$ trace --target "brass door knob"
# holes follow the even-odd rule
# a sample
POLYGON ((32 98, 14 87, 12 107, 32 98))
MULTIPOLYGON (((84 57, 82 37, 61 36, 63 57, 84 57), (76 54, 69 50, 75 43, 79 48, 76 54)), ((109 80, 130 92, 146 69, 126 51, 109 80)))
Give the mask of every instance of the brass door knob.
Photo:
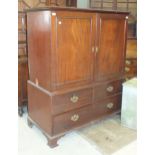
POLYGON ((107 86, 107 91, 110 92, 111 92, 115 89, 114 88, 113 86, 109 86, 108 88, 107 86))
POLYGON ((78 121, 79 117, 79 115, 77 114, 73 114, 75 115, 71 116, 71 121, 75 121, 74 122, 78 121))
POLYGON ((79 98, 78 96, 74 95, 70 98, 70 101, 74 103, 78 102, 79 98))
POLYGON ((107 104, 107 108, 110 109, 112 109, 114 105, 111 101, 110 103, 107 104))

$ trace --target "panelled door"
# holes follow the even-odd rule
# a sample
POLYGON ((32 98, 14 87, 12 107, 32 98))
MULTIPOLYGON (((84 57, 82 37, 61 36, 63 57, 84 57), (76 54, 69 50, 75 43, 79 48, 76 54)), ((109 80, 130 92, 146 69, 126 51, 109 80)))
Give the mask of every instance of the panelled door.
POLYGON ((55 87, 57 88, 74 86, 80 84, 87 84, 93 81, 93 77, 94 59, 94 55, 92 51, 92 44, 94 44, 95 35, 95 25, 96 19, 95 15, 94 15, 90 13, 70 12, 68 11, 64 12, 58 11, 54 13, 52 13, 52 20, 55 24, 54 23, 54 27, 52 22, 52 37, 54 33, 54 38, 52 41, 52 53, 55 54, 56 60, 53 61, 53 65, 56 66, 55 69, 55 87))
POLYGON ((103 14, 99 14, 98 17, 97 27, 96 44, 96 54, 95 73, 95 79, 97 82, 106 80, 110 80, 115 78, 119 78, 123 75, 124 65, 125 49, 126 31, 125 33, 126 26, 126 22, 125 15, 121 15, 115 14, 117 15, 103 14))

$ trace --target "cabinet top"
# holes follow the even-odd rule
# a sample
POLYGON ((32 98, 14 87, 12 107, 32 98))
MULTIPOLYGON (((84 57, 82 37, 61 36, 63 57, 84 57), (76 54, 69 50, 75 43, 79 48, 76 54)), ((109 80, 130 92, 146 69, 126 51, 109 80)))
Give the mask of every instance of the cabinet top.
POLYGON ((110 10, 98 9, 84 8, 69 7, 41 7, 37 8, 33 8, 24 10, 27 12, 40 11, 75 11, 84 12, 88 12, 103 13, 113 13, 120 14, 124 14, 128 15, 129 13, 129 12, 114 10, 110 10))

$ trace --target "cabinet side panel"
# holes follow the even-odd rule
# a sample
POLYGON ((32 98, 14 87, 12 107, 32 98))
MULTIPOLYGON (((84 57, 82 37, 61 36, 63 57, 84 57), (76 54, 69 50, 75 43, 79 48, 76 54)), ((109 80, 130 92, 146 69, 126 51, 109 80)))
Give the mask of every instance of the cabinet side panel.
POLYGON ((52 121, 51 112, 51 98, 50 96, 39 89, 33 84, 29 80, 28 85, 28 112, 29 116, 39 127, 43 129, 46 133, 51 134, 52 130, 52 126, 51 125, 52 121))
POLYGON ((50 90, 50 52, 51 46, 50 48, 51 39, 51 35, 50 30, 51 28, 50 11, 45 11, 41 12, 37 11, 39 12, 33 12, 27 13, 27 30, 28 50, 28 58, 29 66, 30 80, 35 83, 37 83, 42 87, 48 90, 50 90))

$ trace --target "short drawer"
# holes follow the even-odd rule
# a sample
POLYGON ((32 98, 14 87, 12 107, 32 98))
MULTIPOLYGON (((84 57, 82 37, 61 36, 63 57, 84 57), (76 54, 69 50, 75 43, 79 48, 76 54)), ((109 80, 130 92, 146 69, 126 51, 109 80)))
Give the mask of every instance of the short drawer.
POLYGON ((135 59, 126 59, 125 64, 127 66, 137 66, 137 60, 135 59))
POLYGON ((132 66, 128 67, 130 66, 126 66, 125 69, 125 74, 132 74, 133 72, 133 67, 132 66))
POLYGON ((22 42, 26 41, 26 33, 24 32, 18 32, 18 41, 22 42))
POLYGON ((88 106, 77 110, 66 113, 63 114, 55 117, 53 121, 54 126, 53 131, 54 136, 56 134, 57 134, 67 131, 80 126, 86 123, 87 123, 92 120, 93 115, 92 114, 92 106, 88 106))
POLYGON ((122 94, 118 94, 120 95, 116 95, 112 97, 111 97, 99 102, 93 106, 93 110, 94 114, 93 115, 97 117, 98 116, 103 116, 108 114, 112 114, 112 113, 121 109, 121 104, 122 94))
POLYGON ((25 32, 26 30, 26 23, 25 18, 26 18, 24 13, 19 13, 18 16, 18 30, 21 31, 25 32))
POLYGON ((19 57, 26 56, 27 55, 26 44, 18 44, 18 55, 19 57))
POLYGON ((115 95, 113 94, 118 93, 122 91, 122 82, 121 80, 117 80, 117 81, 105 83, 101 85, 94 88, 94 99, 95 103, 98 101, 103 100, 105 98, 110 96, 111 95, 115 95))
POLYGON ((92 89, 85 89, 83 90, 75 91, 71 92, 61 95, 57 95, 52 98, 52 113, 54 114, 58 114, 72 110, 78 108, 88 105, 88 104, 92 104, 92 89))
POLYGON ((125 68, 125 75, 128 76, 132 76, 130 75, 136 76, 137 72, 137 67, 135 66, 129 66, 131 67, 127 66, 125 68))

